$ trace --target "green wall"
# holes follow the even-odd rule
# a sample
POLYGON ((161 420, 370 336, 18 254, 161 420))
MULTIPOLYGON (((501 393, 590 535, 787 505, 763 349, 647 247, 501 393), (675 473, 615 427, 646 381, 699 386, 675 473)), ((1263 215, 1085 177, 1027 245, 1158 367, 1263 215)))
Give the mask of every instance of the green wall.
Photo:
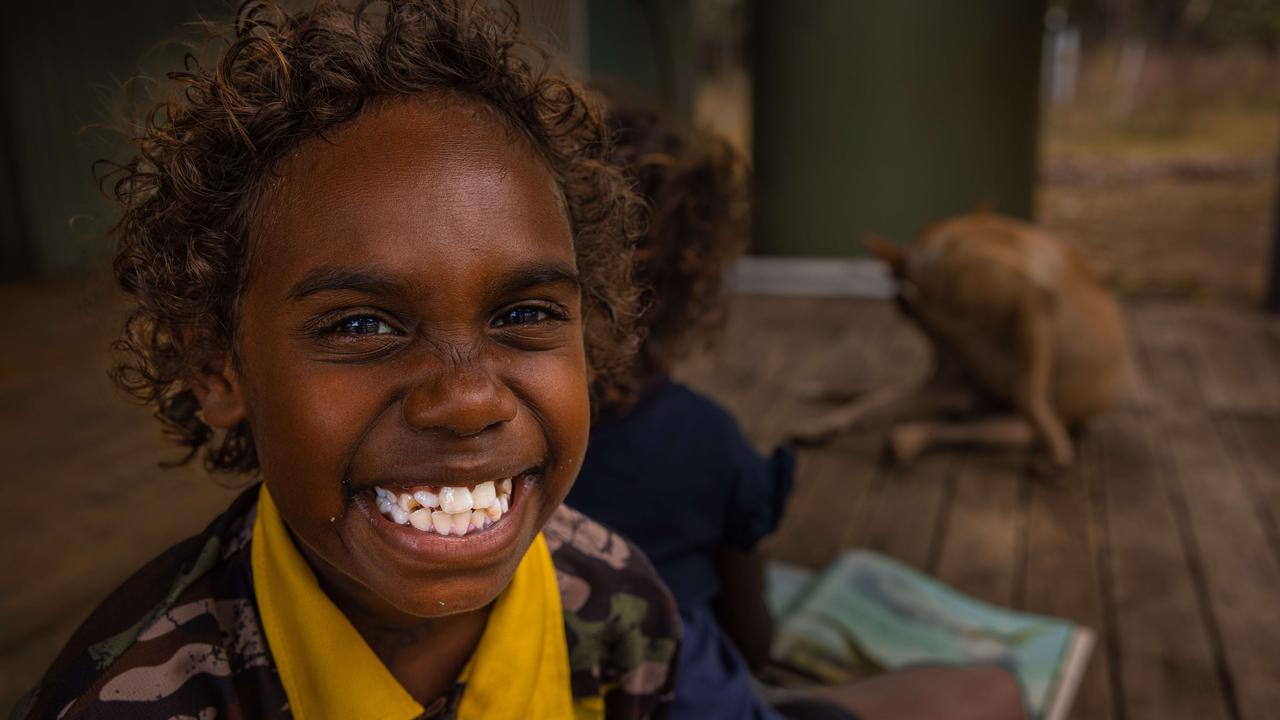
POLYGON ((113 204, 100 195, 93 180, 92 163, 102 157, 120 157, 123 143, 118 136, 91 127, 113 119, 125 105, 122 83, 140 72, 152 74, 175 67, 183 50, 164 41, 174 37, 181 24, 199 17, 225 19, 232 14, 227 0, 113 0, 109 2, 23 2, 7 7, 0 28, 0 280, 54 276, 83 267, 110 253, 102 234, 113 220, 113 204))
POLYGON ((1031 215, 1035 171, 1042 0, 985 0, 981 2, 941 2, 937 0, 756 0, 753 8, 755 160, 759 196, 755 253, 840 256, 858 254, 856 239, 865 230, 873 230, 901 242, 913 236, 925 222, 991 202, 1000 210, 1024 217, 1031 215))

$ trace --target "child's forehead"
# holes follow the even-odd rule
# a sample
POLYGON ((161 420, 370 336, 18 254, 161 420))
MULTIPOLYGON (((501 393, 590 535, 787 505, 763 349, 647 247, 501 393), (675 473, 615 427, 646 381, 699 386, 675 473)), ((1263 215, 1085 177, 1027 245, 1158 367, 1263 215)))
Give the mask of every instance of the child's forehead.
POLYGON ((496 109, 475 100, 435 94, 382 100, 372 104, 350 122, 298 143, 268 176, 267 193, 300 202, 316 196, 316 192, 356 185, 387 186, 415 175, 484 170, 501 175, 510 171, 513 166, 531 162, 543 166, 545 178, 554 186, 550 173, 529 141, 515 130, 496 109))
POLYGON ((278 167, 260 203, 251 254, 251 275, 277 274, 325 259, 331 262, 359 255, 393 265, 420 256, 443 244, 462 248, 496 244, 520 247, 535 238, 555 238, 571 251, 572 240, 558 185, 540 154, 493 111, 465 103, 434 104, 412 100, 380 104, 365 111, 354 121, 325 137, 306 141, 278 167))

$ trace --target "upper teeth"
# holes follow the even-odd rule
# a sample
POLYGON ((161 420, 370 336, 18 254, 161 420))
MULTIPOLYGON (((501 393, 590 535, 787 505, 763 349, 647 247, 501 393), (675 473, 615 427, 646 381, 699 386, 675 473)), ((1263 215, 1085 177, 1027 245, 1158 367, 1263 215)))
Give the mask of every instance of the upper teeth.
POLYGON ((495 482, 487 481, 470 488, 465 487, 445 486, 438 489, 421 489, 414 492, 394 492, 375 486, 378 510, 398 524, 412 526, 421 531, 433 531, 443 535, 464 535, 468 532, 487 528, 509 510, 512 490, 512 480, 508 478, 495 482))
MULTIPOLYGON (((466 487, 444 487, 439 494, 440 506, 443 511, 450 513, 456 513, 471 510, 476 506, 471 492, 466 487)), ((484 483, 489 486, 492 492, 493 483, 484 483)))

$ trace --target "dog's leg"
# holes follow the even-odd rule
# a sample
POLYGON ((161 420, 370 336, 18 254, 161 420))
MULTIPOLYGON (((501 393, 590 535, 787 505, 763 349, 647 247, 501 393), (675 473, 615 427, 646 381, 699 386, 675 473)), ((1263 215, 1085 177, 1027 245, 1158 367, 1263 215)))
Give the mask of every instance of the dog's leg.
POLYGON ((889 446, 895 461, 901 463, 910 463, 932 447, 952 445, 973 445, 1020 448, 1027 447, 1037 442, 1037 432, 1029 420, 1019 414, 984 418, 961 422, 925 421, 906 423, 895 426, 889 433, 889 446))
POLYGON ((790 439, 800 444, 818 444, 826 441, 838 433, 860 426, 883 424, 895 419, 927 417, 951 411, 969 409, 974 403, 973 391, 964 384, 954 382, 951 375, 934 374, 926 381, 915 380, 875 390, 857 399, 802 422, 791 432, 790 439))
POLYGON ((1016 322, 1017 351, 1020 357, 1021 376, 1014 387, 1014 405, 1029 418, 1055 466, 1064 467, 1074 462, 1074 448, 1067 430, 1054 408, 1051 399, 1053 377, 1054 341, 1050 324, 1052 308, 1050 300, 1032 289, 1020 304, 1016 322))
POLYGON ((917 380, 873 390, 858 398, 798 423, 789 436, 796 443, 808 445, 826 442, 834 436, 859 424, 869 417, 906 402, 921 392, 926 385, 917 380))

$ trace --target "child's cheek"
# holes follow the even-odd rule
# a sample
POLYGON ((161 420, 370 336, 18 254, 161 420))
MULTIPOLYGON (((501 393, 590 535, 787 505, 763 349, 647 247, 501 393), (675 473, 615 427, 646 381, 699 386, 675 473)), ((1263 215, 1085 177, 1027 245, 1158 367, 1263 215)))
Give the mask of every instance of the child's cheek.
POLYGON ((344 512, 343 487, 344 468, 370 419, 377 416, 378 394, 372 390, 377 386, 345 366, 317 366, 302 361, 273 373, 259 387, 251 422, 264 475, 272 484, 272 491, 281 496, 281 505, 305 506, 321 521, 344 512), (298 503, 284 498, 297 496, 298 503))
POLYGON ((506 381, 527 406, 527 410, 537 418, 547 442, 547 459, 558 471, 551 480, 564 484, 564 488, 547 488, 553 495, 562 490, 567 493, 568 486, 564 478, 565 471, 572 469, 566 480, 571 481, 575 477, 585 451, 590 423, 590 413, 586 359, 579 343, 555 351, 523 354, 508 365, 509 371, 506 381))

